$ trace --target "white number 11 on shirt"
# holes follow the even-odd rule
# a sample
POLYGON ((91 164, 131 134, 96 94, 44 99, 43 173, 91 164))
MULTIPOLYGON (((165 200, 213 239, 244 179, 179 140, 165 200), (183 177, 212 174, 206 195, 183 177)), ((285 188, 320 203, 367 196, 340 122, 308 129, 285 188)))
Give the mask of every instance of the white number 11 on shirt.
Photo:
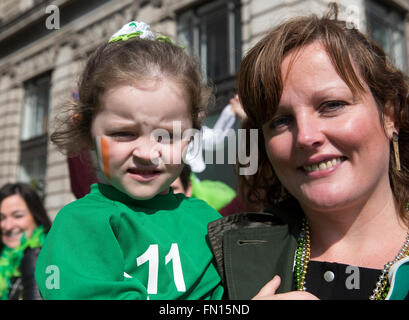
MULTIPOLYGON (((147 294, 157 294, 158 281, 159 259, 159 249, 157 244, 151 244, 148 248, 143 254, 136 259, 138 267, 148 261, 149 263, 149 272, 147 290, 147 294)), ((185 292, 186 290, 183 274, 180 258, 179 251, 177 243, 172 243, 171 247, 168 253, 165 258, 165 262, 166 266, 172 260, 174 281, 176 288, 178 292, 185 292)))

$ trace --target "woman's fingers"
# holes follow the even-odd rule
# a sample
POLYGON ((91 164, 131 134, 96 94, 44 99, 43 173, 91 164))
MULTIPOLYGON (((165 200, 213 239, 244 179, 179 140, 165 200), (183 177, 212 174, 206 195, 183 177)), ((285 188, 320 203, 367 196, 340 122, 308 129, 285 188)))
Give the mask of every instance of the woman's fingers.
POLYGON ((279 287, 281 282, 281 278, 277 275, 275 276, 274 276, 272 280, 271 280, 266 284, 263 287, 259 292, 253 299, 258 299, 262 297, 267 296, 274 295, 276 291, 279 287))

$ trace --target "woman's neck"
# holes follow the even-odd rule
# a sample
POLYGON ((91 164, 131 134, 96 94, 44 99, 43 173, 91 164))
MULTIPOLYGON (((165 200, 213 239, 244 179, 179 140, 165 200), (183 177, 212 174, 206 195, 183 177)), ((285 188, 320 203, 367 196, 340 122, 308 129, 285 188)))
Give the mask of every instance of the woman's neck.
POLYGON ((399 213, 399 208, 389 187, 389 192, 371 198, 363 203, 359 203, 335 210, 322 211, 305 209, 305 213, 311 230, 311 260, 335 262, 371 268, 382 269, 383 265, 394 258, 404 243, 408 228, 401 219, 399 213))

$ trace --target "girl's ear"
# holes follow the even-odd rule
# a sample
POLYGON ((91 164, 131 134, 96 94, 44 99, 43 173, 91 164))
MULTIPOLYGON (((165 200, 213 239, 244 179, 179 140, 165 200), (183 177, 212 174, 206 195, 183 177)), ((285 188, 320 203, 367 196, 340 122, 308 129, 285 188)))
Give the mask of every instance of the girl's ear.
POLYGON ((391 102, 387 102, 384 109, 383 119, 383 123, 385 131, 389 140, 392 140, 393 133, 399 134, 399 129, 396 124, 395 117, 395 109, 391 102))

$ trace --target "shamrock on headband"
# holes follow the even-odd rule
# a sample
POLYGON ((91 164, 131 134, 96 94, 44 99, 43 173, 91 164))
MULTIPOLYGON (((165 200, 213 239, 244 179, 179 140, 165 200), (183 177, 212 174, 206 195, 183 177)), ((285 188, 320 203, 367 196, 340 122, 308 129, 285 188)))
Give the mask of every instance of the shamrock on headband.
POLYGON ((163 41, 167 42, 172 43, 169 37, 161 35, 155 37, 155 36, 151 30, 149 25, 143 22, 131 21, 121 27, 121 29, 111 36, 109 42, 125 41, 131 38, 136 37, 143 39, 152 40, 163 41))

